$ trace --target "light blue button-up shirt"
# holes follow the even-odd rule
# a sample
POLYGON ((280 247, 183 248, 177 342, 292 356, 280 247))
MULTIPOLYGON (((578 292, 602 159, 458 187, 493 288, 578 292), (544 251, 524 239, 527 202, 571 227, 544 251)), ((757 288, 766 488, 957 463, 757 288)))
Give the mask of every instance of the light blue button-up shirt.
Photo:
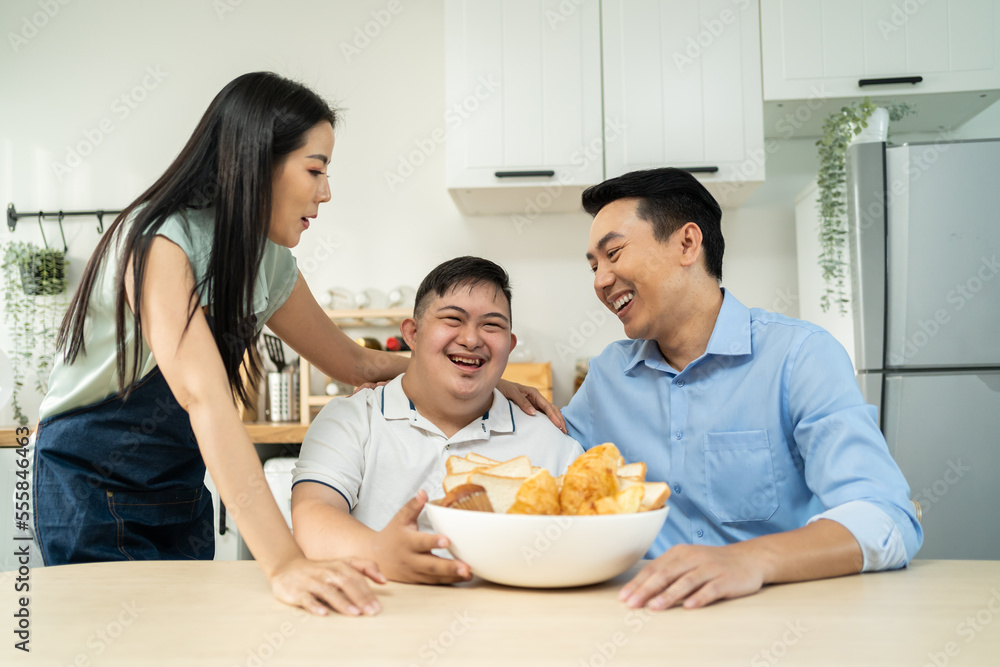
POLYGON ((656 557, 675 544, 723 545, 763 535, 795 529, 819 518, 833 519, 849 529, 863 549, 865 571, 904 567, 922 544, 922 531, 910 500, 908 484, 890 454, 877 423, 877 409, 864 403, 846 350, 820 326, 759 309, 748 309, 727 291, 706 352, 680 373, 666 362, 655 341, 625 340, 613 343, 591 361, 588 376, 563 413, 571 435, 586 448, 613 441, 627 462, 646 461, 649 480, 670 483, 669 516, 647 557, 656 557))

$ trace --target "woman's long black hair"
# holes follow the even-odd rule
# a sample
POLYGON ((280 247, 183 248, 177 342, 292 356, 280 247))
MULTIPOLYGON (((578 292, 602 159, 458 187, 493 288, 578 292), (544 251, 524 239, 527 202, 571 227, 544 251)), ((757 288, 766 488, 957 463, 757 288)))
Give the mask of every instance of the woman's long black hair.
POLYGON ((183 209, 214 208, 215 222, 210 260, 206 275, 195 285, 185 333, 199 303, 198 294, 205 290, 213 322, 213 333, 235 398, 249 405, 251 392, 239 375, 246 345, 246 373, 253 387, 262 367, 256 347, 257 334, 246 320, 252 313, 254 287, 265 248, 271 213, 273 176, 283 157, 305 144, 305 134, 323 120, 336 126, 337 112, 309 88, 269 72, 255 72, 237 77, 215 97, 189 140, 166 172, 115 219, 93 253, 62 323, 56 344, 69 364, 85 351, 85 322, 91 295, 103 261, 121 237, 121 253, 117 268, 116 305, 116 367, 118 383, 127 396, 139 378, 142 317, 139 309, 150 244, 167 217, 183 209), (133 345, 127 350, 125 331, 127 315, 125 276, 130 261, 134 279, 133 345), (135 212, 134 222, 126 226, 124 222, 135 212))

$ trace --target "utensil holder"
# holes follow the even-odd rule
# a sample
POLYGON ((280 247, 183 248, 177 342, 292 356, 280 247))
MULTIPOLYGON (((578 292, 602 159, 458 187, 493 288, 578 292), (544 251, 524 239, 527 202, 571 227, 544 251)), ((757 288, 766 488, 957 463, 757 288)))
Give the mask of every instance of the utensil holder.
POLYGON ((268 395, 267 414, 268 420, 273 422, 294 421, 299 418, 298 399, 298 374, 295 370, 285 372, 269 372, 267 377, 268 383, 268 395))

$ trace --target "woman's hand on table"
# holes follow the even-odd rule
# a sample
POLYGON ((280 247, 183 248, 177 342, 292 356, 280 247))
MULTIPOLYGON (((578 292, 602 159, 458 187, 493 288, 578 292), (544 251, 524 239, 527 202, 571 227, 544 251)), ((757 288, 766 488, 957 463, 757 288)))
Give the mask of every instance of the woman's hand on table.
POLYGON ((329 561, 314 561, 301 558, 292 561, 274 573, 270 581, 273 593, 281 602, 302 608, 316 615, 326 615, 331 608, 340 613, 350 615, 374 615, 381 611, 381 607, 365 577, 380 584, 387 580, 373 561, 353 558, 329 561))
POLYGON ((644 567, 619 593, 619 599, 634 608, 646 607, 656 610, 666 609, 679 604, 688 609, 702 607, 718 600, 750 595, 760 590, 764 583, 763 569, 747 554, 731 546, 716 547, 692 545, 677 545, 644 567))
POLYGON ((537 408, 543 411, 562 432, 568 433, 560 410, 553 405, 535 388, 502 379, 498 382, 497 388, 504 396, 515 403, 521 410, 530 415, 535 414, 537 408))
POLYGON ((374 555, 391 580, 408 583, 441 584, 454 583, 471 579, 471 570, 467 564, 459 560, 438 557, 430 552, 436 548, 446 548, 449 543, 447 538, 441 535, 419 532, 417 520, 427 500, 427 493, 420 489, 415 497, 402 507, 382 531, 375 534, 372 546, 374 555))

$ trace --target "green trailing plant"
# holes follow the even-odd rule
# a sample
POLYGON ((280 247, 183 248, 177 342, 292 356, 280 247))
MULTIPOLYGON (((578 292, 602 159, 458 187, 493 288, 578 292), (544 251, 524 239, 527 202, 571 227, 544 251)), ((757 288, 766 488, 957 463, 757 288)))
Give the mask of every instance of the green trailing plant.
MULTIPOLYGON (((819 239, 821 247, 819 261, 826 289, 820 301, 823 312, 828 311, 832 303, 836 303, 841 314, 846 314, 846 307, 849 300, 846 293, 844 249, 847 236, 845 187, 846 183, 846 149, 861 130, 867 127, 868 120, 877 107, 868 97, 861 101, 855 101, 829 116, 824 122, 820 139, 815 143, 818 147, 819 169, 817 180, 819 192, 818 202, 820 207, 819 239)), ((907 103, 894 103, 887 107, 890 121, 897 121, 916 110, 907 103)))
POLYGON ((4 320, 9 328, 12 348, 10 356, 13 373, 13 389, 12 404, 15 422, 25 426, 30 422, 18 398, 30 371, 34 373, 36 390, 43 395, 47 390, 48 376, 55 357, 55 343, 62 317, 67 306, 66 291, 68 283, 66 272, 67 263, 63 251, 37 247, 31 243, 11 242, 4 248, 2 269, 4 280, 4 320))

